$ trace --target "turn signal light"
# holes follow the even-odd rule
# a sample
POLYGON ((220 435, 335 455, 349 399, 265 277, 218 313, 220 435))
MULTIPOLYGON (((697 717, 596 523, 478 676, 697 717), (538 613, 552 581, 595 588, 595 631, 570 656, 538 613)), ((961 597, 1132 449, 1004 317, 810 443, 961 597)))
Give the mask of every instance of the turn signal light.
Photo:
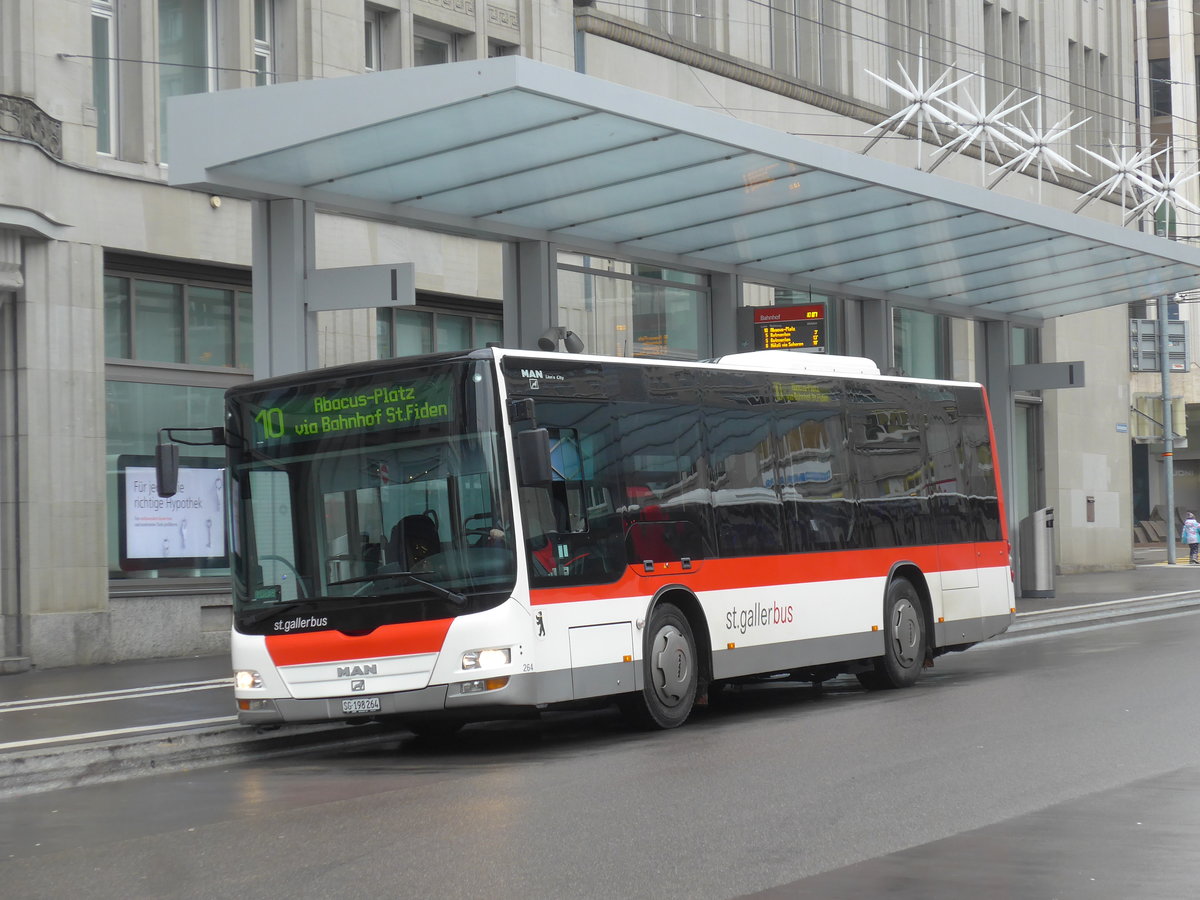
POLYGON ((509 676, 499 676, 490 678, 459 683, 459 687, 460 693, 478 693, 497 690, 506 686, 509 681, 509 676))

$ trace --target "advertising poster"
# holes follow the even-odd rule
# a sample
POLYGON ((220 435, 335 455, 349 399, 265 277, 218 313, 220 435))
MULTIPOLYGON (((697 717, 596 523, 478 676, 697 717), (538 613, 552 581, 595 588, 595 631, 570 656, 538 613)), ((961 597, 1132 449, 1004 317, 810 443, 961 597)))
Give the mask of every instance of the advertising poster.
POLYGON ((120 487, 123 497, 124 514, 121 518, 121 564, 123 569, 200 568, 225 566, 225 489, 223 468, 206 466, 202 459, 180 466, 178 492, 172 497, 166 498, 158 496, 154 468, 146 458, 123 457, 118 461, 120 487))

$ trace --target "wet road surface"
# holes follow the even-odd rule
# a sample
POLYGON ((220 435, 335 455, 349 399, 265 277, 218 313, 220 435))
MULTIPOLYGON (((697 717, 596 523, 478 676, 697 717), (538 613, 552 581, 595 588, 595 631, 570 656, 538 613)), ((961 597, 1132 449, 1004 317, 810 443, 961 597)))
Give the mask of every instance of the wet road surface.
POLYGON ((1194 704, 1200 682, 1200 614, 1186 614, 998 644, 945 658, 911 691, 867 694, 848 678, 818 692, 806 686, 774 685, 743 690, 675 732, 631 734, 612 711, 548 715, 543 721, 472 726, 443 748, 403 737, 351 751, 336 751, 0 800, 0 895, 19 897, 457 897, 489 894, 531 897, 784 897, 1089 897, 1190 898, 1200 876, 1200 725, 1194 704))
POLYGON ((137 662, 116 666, 51 669, 0 678, 0 750, 29 749, 119 736, 196 727, 198 723, 212 727, 236 722, 231 672, 227 656, 179 660, 137 662))

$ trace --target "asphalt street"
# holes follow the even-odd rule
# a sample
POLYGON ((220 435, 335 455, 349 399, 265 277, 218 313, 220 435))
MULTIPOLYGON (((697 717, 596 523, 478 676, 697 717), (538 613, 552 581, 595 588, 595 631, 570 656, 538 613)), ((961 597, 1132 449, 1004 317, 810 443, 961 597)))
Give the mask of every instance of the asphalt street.
POLYGON ((614 711, 550 714, 541 721, 468 726, 453 742, 432 746, 402 733, 354 747, 332 746, 277 758, 258 758, 0 800, 0 881, 6 894, 28 898, 324 898, 332 896, 457 897, 492 893, 534 898, 687 896, 718 899, 740 897, 1061 898, 1172 900, 1193 895, 1199 869, 1200 723, 1193 714, 1200 611, 1193 603, 1138 616, 1099 617, 1049 630, 1032 629, 942 659, 909 691, 865 692, 849 677, 819 691, 802 684, 748 686, 673 732, 632 733, 614 711))
MULTIPOLYGON (((0 677, 0 797, 134 776, 147 770, 168 771, 261 756, 297 752, 329 744, 368 744, 391 735, 389 726, 314 725, 261 733, 237 724, 233 709, 232 683, 227 657, 217 656, 30 671, 0 677)), ((1055 597, 1017 600, 1017 624, 998 640, 1019 640, 1042 631, 1070 629, 1092 621, 1164 615, 1200 602, 1200 568, 1165 564, 1161 548, 1141 548, 1136 555, 1137 566, 1128 570, 1060 576, 1055 581, 1055 597)))

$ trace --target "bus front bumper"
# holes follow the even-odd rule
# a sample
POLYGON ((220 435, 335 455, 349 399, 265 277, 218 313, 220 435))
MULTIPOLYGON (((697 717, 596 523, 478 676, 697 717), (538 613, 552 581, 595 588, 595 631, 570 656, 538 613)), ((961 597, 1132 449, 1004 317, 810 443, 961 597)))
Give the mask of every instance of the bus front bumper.
POLYGON ((369 693, 310 699, 274 698, 237 697, 238 719, 241 724, 259 726, 292 723, 331 721, 356 721, 394 717, 413 717, 428 714, 505 707, 535 706, 537 702, 536 674, 506 675, 503 686, 491 687, 486 680, 468 681, 431 686, 417 690, 377 694, 369 693))

